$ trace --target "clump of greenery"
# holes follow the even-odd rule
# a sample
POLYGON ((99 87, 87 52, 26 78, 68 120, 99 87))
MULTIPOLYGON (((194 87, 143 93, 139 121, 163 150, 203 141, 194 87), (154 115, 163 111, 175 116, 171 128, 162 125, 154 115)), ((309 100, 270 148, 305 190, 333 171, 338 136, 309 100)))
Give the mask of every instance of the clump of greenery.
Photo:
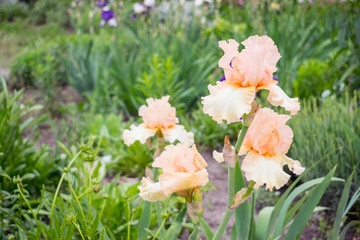
POLYGON ((57 23, 63 26, 68 26, 70 23, 70 18, 67 11, 70 6, 71 2, 71 0, 63 0, 59 1, 55 0, 37 0, 34 4, 31 10, 31 21, 36 24, 55 23, 57 23))
POLYGON ((43 184, 47 183, 52 184, 55 179, 53 175, 56 170, 55 164, 56 162, 51 153, 51 149, 45 145, 40 148, 36 148, 35 144, 37 139, 38 129, 39 124, 43 122, 48 117, 45 115, 35 116, 34 113, 38 113, 42 106, 36 105, 31 107, 25 106, 20 103, 22 92, 9 93, 4 80, 2 78, 2 87, 0 95, 0 184, 0 188, 3 192, 10 192, 15 187, 11 178, 19 176, 28 182, 30 191, 34 192, 40 188, 43 184))
POLYGON ((297 76, 294 82, 293 88, 294 96, 298 97, 302 99, 313 97, 319 98, 324 92, 326 90, 331 94, 333 90, 332 89, 335 79, 333 75, 334 74, 328 61, 323 61, 315 59, 311 59, 304 62, 300 67, 298 71, 297 76))
POLYGON ((24 5, 16 3, 7 3, 3 4, 0 4, 0 22, 7 21, 12 21, 16 19, 22 19, 26 17, 28 13, 27 10, 24 5))
MULTIPOLYGON (((12 234, 18 239, 37 239, 41 238, 50 239, 130 239, 136 239, 139 226, 139 222, 143 209, 142 201, 139 197, 138 190, 139 181, 121 179, 119 175, 111 179, 106 177, 106 163, 99 158, 97 148, 92 148, 95 138, 90 137, 88 142, 70 150, 60 143, 58 144, 66 154, 65 160, 68 165, 62 169, 62 176, 56 189, 43 187, 41 197, 35 201, 31 201, 27 191, 27 180, 19 178, 13 180, 18 189, 5 197, 17 207, 12 208, 5 206, 0 208, 0 231, 12 234)), ((177 213, 182 201, 178 198, 172 198, 162 202, 164 226, 170 225, 170 220, 177 213)), ((152 235, 156 233, 157 224, 156 211, 153 207, 149 220, 151 229, 155 226, 155 230, 149 229, 152 235)))
POLYGON ((356 171, 354 178, 355 187, 360 185, 360 163, 359 159, 360 153, 360 123, 359 92, 354 92, 354 96, 350 97, 347 93, 345 96, 337 98, 328 98, 321 102, 314 98, 302 102, 302 110, 288 122, 293 129, 294 135, 293 143, 289 151, 289 155, 295 159, 299 159, 305 167, 309 167, 317 161, 322 160, 318 167, 307 173, 304 180, 308 180, 320 177, 329 172, 332 167, 337 165, 336 175, 344 179, 351 174, 355 167, 356 171))

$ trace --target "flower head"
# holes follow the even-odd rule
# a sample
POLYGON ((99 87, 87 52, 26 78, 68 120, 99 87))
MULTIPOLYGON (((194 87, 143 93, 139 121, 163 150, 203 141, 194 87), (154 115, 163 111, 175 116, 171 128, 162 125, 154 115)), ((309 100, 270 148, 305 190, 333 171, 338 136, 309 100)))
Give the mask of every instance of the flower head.
POLYGON ((193 144, 194 140, 193 141, 194 136, 192 132, 187 132, 183 126, 178 124, 178 119, 176 116, 176 109, 169 104, 169 96, 165 96, 160 99, 156 99, 150 98, 146 100, 148 106, 142 105, 139 110, 139 116, 141 116, 144 122, 138 126, 132 125, 130 127, 131 130, 125 130, 123 133, 123 137, 125 144, 129 145, 133 144, 138 139, 141 143, 145 143, 148 138, 157 134, 163 137, 171 143, 173 143, 176 139, 189 145, 193 144))
POLYGON ((288 180, 290 176, 283 171, 283 166, 288 165, 289 169, 299 176, 305 169, 301 165, 299 161, 295 161, 285 155, 288 151, 292 142, 293 137, 293 133, 290 127, 285 124, 291 118, 286 115, 281 115, 268 108, 262 108, 257 112, 253 121, 249 128, 244 140, 243 144, 240 150, 240 154, 247 154, 243 161, 241 168, 244 173, 247 180, 256 182, 255 186, 256 190, 260 186, 265 184, 267 189, 273 190, 274 186, 277 190, 284 185, 288 180))
POLYGON ((225 120, 229 123, 234 122, 238 122, 243 115, 249 113, 251 109, 250 105, 255 97, 256 91, 263 89, 270 90, 268 101, 275 106, 281 106, 295 115, 300 108, 300 106, 297 98, 291 99, 277 85, 278 81, 273 78, 273 73, 277 70, 276 64, 281 57, 272 39, 267 36, 252 36, 242 42, 245 48, 240 52, 238 51, 239 43, 232 39, 225 41, 220 41, 219 45, 225 53, 219 61, 219 65, 224 71, 225 80, 223 77, 215 86, 209 85, 210 96, 203 97, 204 112, 210 115, 216 121, 220 123, 225 120))
POLYGON ((167 146, 160 156, 156 158, 152 166, 155 167, 161 168, 163 172, 159 177, 159 183, 152 183, 151 188, 149 187, 149 181, 144 181, 141 186, 139 186, 141 196, 151 196, 145 200, 154 201, 162 200, 165 196, 169 196, 173 193, 176 192, 186 197, 191 196, 194 189, 199 186, 205 186, 209 180, 208 177, 208 173, 206 169, 207 163, 199 153, 194 145, 191 147, 185 144, 178 143, 177 145, 171 145, 167 146))

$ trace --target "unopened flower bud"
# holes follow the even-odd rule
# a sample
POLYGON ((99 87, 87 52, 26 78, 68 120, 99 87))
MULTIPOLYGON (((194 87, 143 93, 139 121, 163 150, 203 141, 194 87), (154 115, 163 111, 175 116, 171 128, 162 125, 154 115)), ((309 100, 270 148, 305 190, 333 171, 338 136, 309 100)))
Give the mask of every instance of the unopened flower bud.
POLYGON ((257 105, 256 101, 254 100, 251 105, 251 110, 249 114, 245 117, 244 124, 245 126, 249 127, 253 120, 257 111, 261 109, 261 104, 257 105))
POLYGON ((225 137, 223 150, 223 154, 224 160, 228 166, 233 167, 235 167, 235 165, 237 158, 236 152, 235 150, 230 143, 229 138, 230 137, 226 135, 225 137))
POLYGON ((19 177, 14 177, 13 179, 13 183, 16 184, 21 184, 22 183, 22 179, 18 176, 19 177))
POLYGON ((250 181, 248 184, 248 188, 243 188, 239 191, 238 191, 234 197, 234 204, 228 208, 231 210, 234 210, 243 203, 249 199, 253 192, 253 189, 256 183, 254 181, 250 181))
POLYGON ((189 216, 194 223, 197 223, 202 215, 203 211, 203 206, 202 195, 199 187, 196 187, 193 192, 192 196, 192 200, 191 202, 187 202, 187 212, 189 216))
POLYGON ((109 198, 108 194, 103 194, 103 199, 109 199, 109 198))
POLYGON ((69 173, 71 170, 71 168, 69 167, 64 167, 63 170, 64 173, 69 173))
POLYGON ((167 219, 169 216, 169 214, 166 210, 162 212, 161 217, 163 219, 167 219))
POLYGON ((99 185, 95 185, 94 187, 93 185, 93 191, 96 193, 98 193, 100 190, 101 189, 99 185))
POLYGON ((80 150, 85 151, 88 149, 86 145, 84 144, 82 144, 79 146, 80 150))

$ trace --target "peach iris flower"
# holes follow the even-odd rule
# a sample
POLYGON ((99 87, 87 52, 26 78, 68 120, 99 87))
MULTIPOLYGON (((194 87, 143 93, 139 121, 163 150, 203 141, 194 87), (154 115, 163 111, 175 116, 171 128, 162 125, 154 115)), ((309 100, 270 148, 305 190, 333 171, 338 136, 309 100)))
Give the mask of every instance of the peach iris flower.
POLYGON ((162 200, 169 196, 175 192, 185 196, 189 194, 196 186, 205 186, 209 180, 207 169, 206 171, 207 164, 206 162, 197 150, 195 145, 189 147, 185 144, 179 143, 176 145, 171 145, 167 146, 160 156, 156 158, 152 166, 155 167, 161 168, 163 173, 159 177, 159 182, 154 183, 148 178, 143 178, 142 184, 139 187, 141 197, 148 201, 157 201, 162 200))
POLYGON ((141 143, 145 143, 148 138, 157 134, 164 137, 168 142, 173 143, 176 139, 191 146, 194 142, 194 136, 192 132, 187 132, 183 126, 176 124, 179 122, 176 116, 176 109, 169 104, 169 96, 165 96, 159 99, 148 98, 146 101, 149 106, 142 105, 139 110, 139 116, 141 116, 144 122, 138 126, 132 125, 130 126, 130 130, 125 130, 123 133, 123 139, 126 145, 131 145, 137 140, 141 142, 141 143))
POLYGON ((283 166, 287 165, 290 170, 299 176, 305 169, 301 165, 299 161, 295 161, 285 155, 288 151, 292 142, 293 136, 293 130, 285 124, 291 117, 287 115, 279 114, 268 108, 261 108, 256 114, 253 121, 250 126, 245 137, 241 148, 239 154, 243 154, 247 153, 242 163, 241 168, 244 173, 246 178, 248 181, 252 180, 256 182, 255 188, 257 188, 265 183, 267 189, 271 190, 274 188, 279 189, 289 180, 290 176, 283 171, 283 166))
POLYGON ((220 41, 219 45, 225 53, 218 63, 220 67, 224 69, 225 81, 218 81, 214 87, 211 83, 208 87, 210 94, 202 99, 204 113, 209 115, 220 124, 224 119, 229 123, 238 122, 243 115, 250 112, 252 103, 258 90, 264 89, 269 90, 268 101, 275 106, 282 106, 293 115, 301 108, 297 98, 289 98, 277 84, 273 77, 273 73, 277 70, 276 64, 281 57, 272 39, 267 36, 252 36, 241 43, 246 47, 240 52, 238 52, 239 43, 232 39, 225 41, 220 41))

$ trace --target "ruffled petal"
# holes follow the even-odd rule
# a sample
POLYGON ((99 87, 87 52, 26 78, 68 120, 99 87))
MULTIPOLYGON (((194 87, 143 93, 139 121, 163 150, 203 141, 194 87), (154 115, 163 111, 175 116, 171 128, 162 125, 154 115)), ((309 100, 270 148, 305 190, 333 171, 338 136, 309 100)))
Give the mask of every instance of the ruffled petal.
POLYGON ((166 195, 162 189, 161 190, 160 183, 158 182, 154 183, 151 179, 147 177, 148 178, 143 177, 141 183, 142 184, 138 186, 139 191, 140 189, 140 194, 139 194, 144 200, 152 202, 164 200, 170 195, 166 195))
POLYGON ((244 173, 247 180, 248 181, 252 180, 256 182, 254 188, 257 189, 261 186, 265 184, 266 189, 272 190, 274 188, 279 189, 286 184, 290 177, 290 175, 286 174, 283 170, 283 156, 279 155, 271 156, 267 156, 261 155, 255 152, 250 150, 246 157, 244 159, 241 168, 244 173))
POLYGON ((193 173, 181 172, 164 172, 159 178, 160 185, 164 192, 168 195, 172 194, 174 192, 182 191, 186 190, 191 189, 198 186, 205 186, 209 180, 208 177, 208 173, 206 169, 202 169, 202 170, 193 173))
POLYGON ((224 162, 224 158, 222 152, 217 152, 215 149, 213 152, 213 158, 219 163, 224 162))
POLYGON ((275 83, 273 83, 268 85, 260 87, 259 89, 266 89, 270 91, 267 99, 272 105, 284 107, 287 111, 290 111, 290 115, 296 115, 297 113, 300 109, 300 104, 298 98, 292 98, 288 97, 284 91, 275 83))
POLYGON ((130 130, 124 130, 123 135, 123 139, 126 145, 130 146, 132 144, 137 140, 144 144, 148 138, 155 135, 156 133, 157 129, 146 128, 144 124, 140 124, 139 126, 132 125, 130 126, 130 130))
POLYGON ((255 87, 240 88, 226 83, 227 82, 217 82, 217 86, 209 85, 208 88, 211 94, 202 98, 202 104, 204 105, 203 112, 209 115, 218 123, 222 123, 222 120, 226 120, 228 124, 234 122, 239 122, 244 113, 249 113, 251 110, 251 104, 255 97, 255 87))
POLYGON ((284 154, 284 159, 286 164, 287 164, 289 168, 293 173, 297 175, 301 175, 305 170, 305 167, 302 167, 301 163, 299 161, 295 160, 294 160, 290 158, 285 155, 284 154))
POLYGON ((193 144, 194 144, 194 134, 191 132, 187 132, 184 127, 185 126, 180 125, 176 125, 173 127, 165 129, 161 129, 162 132, 165 139, 171 143, 175 142, 177 140, 182 143, 184 143, 188 145, 189 146, 193 144))
POLYGON ((225 73, 225 77, 227 78, 231 77, 229 75, 231 72, 231 64, 230 64, 234 57, 239 53, 238 51, 239 43, 232 39, 231 39, 227 41, 219 41, 219 46, 224 52, 224 54, 220 59, 218 63, 219 67, 223 68, 225 73))

